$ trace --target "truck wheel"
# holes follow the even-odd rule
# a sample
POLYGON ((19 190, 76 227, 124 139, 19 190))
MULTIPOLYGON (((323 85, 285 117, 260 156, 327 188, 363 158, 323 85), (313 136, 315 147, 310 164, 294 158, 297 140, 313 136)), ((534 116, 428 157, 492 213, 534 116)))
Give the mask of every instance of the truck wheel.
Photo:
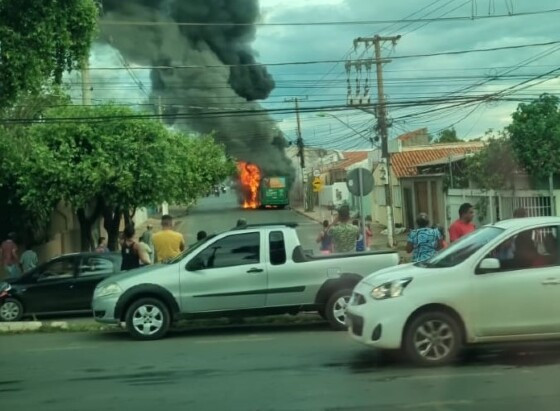
POLYGON ((133 338, 140 340, 154 340, 162 338, 166 335, 170 327, 171 319, 169 311, 166 305, 159 300, 154 298, 142 298, 133 303, 129 308, 126 315, 126 328, 133 338))
POLYGON ((22 318, 24 311, 23 306, 19 300, 12 298, 7 298, 1 306, 0 304, 0 321, 9 322, 13 322, 18 321, 22 318))
POLYGON ((347 329, 346 322, 346 307, 351 297, 352 291, 351 289, 344 289, 334 292, 327 302, 325 309, 325 315, 332 329, 336 331, 343 331, 347 329))
POLYGON ((461 330, 455 319, 451 316, 444 312, 438 311, 434 311, 421 314, 412 320, 406 329, 404 335, 403 347, 408 358, 417 364, 423 366, 438 366, 448 364, 454 361, 462 345, 461 330))

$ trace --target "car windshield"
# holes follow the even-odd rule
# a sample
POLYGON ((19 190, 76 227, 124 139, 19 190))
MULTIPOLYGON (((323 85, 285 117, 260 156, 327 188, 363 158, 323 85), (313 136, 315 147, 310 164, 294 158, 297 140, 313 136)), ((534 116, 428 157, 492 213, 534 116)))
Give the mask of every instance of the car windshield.
POLYGON ((452 267, 464 261, 488 243, 501 235, 504 231, 503 229, 491 226, 486 226, 460 239, 449 247, 428 260, 416 263, 416 266, 428 268, 437 268, 452 267))
POLYGON ((189 247, 183 252, 175 258, 164 261, 164 264, 172 264, 176 263, 180 261, 190 254, 198 249, 207 242, 217 236, 215 235, 210 235, 205 238, 197 242, 189 247))

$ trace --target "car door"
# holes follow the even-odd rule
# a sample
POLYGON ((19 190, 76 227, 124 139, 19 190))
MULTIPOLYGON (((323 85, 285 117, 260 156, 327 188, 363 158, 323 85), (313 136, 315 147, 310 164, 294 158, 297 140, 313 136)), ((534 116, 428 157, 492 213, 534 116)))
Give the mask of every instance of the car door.
POLYGON ((75 256, 66 256, 51 261, 39 267, 31 277, 29 283, 20 291, 26 308, 26 312, 31 313, 38 313, 74 310, 71 295, 73 291, 76 271, 77 259, 75 256))
POLYGON ((86 255, 80 258, 80 262, 78 272, 72 297, 74 306, 76 310, 86 310, 90 309, 94 290, 98 283, 120 270, 120 266, 116 269, 115 265, 117 261, 101 254, 96 255, 86 255))
POLYGON ((184 312, 200 312, 238 310, 264 307, 267 287, 267 272, 262 251, 265 247, 261 244, 262 236, 258 231, 252 232, 243 231, 230 234, 212 242, 190 260, 186 267, 182 267, 181 278, 181 300, 184 312))
POLYGON ((560 270, 558 256, 558 227, 551 226, 523 232, 511 237, 486 257, 510 256, 501 259, 501 268, 495 272, 477 273, 473 279, 473 318, 477 337, 488 338, 504 338, 516 336, 534 336, 560 333, 560 270), (518 239, 522 235, 529 241, 532 256, 530 261, 523 260, 526 249, 522 250, 518 239), (519 248, 512 251, 511 247, 519 248))

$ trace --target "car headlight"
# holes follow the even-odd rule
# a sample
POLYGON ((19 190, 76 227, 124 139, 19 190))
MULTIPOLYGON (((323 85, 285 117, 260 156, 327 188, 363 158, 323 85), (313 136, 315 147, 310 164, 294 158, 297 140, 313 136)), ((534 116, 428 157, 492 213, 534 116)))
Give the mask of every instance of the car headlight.
POLYGON ((379 300, 394 298, 402 296, 403 292, 406 287, 412 280, 412 278, 406 278, 385 283, 377 287, 372 290, 371 295, 374 299, 379 300))
POLYGON ((95 291, 95 297, 99 298, 122 293, 122 289, 118 284, 114 283, 109 283, 109 284, 98 287, 95 291))

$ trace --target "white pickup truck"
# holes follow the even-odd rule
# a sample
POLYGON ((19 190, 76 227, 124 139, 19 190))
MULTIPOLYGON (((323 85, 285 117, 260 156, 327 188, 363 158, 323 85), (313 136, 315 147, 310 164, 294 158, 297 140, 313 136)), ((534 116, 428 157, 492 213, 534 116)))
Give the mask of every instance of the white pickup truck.
POLYGON ((124 322, 131 335, 138 339, 156 339, 164 336, 173 322, 182 318, 191 318, 265 315, 311 311, 319 312, 337 330, 345 329, 345 308, 354 287, 363 277, 379 270, 397 265, 400 259, 395 251, 378 251, 355 254, 335 254, 327 256, 311 256, 304 253, 293 224, 248 226, 213 236, 195 245, 179 257, 166 263, 118 274, 100 283, 94 292, 93 309, 97 322, 117 324, 124 322))

